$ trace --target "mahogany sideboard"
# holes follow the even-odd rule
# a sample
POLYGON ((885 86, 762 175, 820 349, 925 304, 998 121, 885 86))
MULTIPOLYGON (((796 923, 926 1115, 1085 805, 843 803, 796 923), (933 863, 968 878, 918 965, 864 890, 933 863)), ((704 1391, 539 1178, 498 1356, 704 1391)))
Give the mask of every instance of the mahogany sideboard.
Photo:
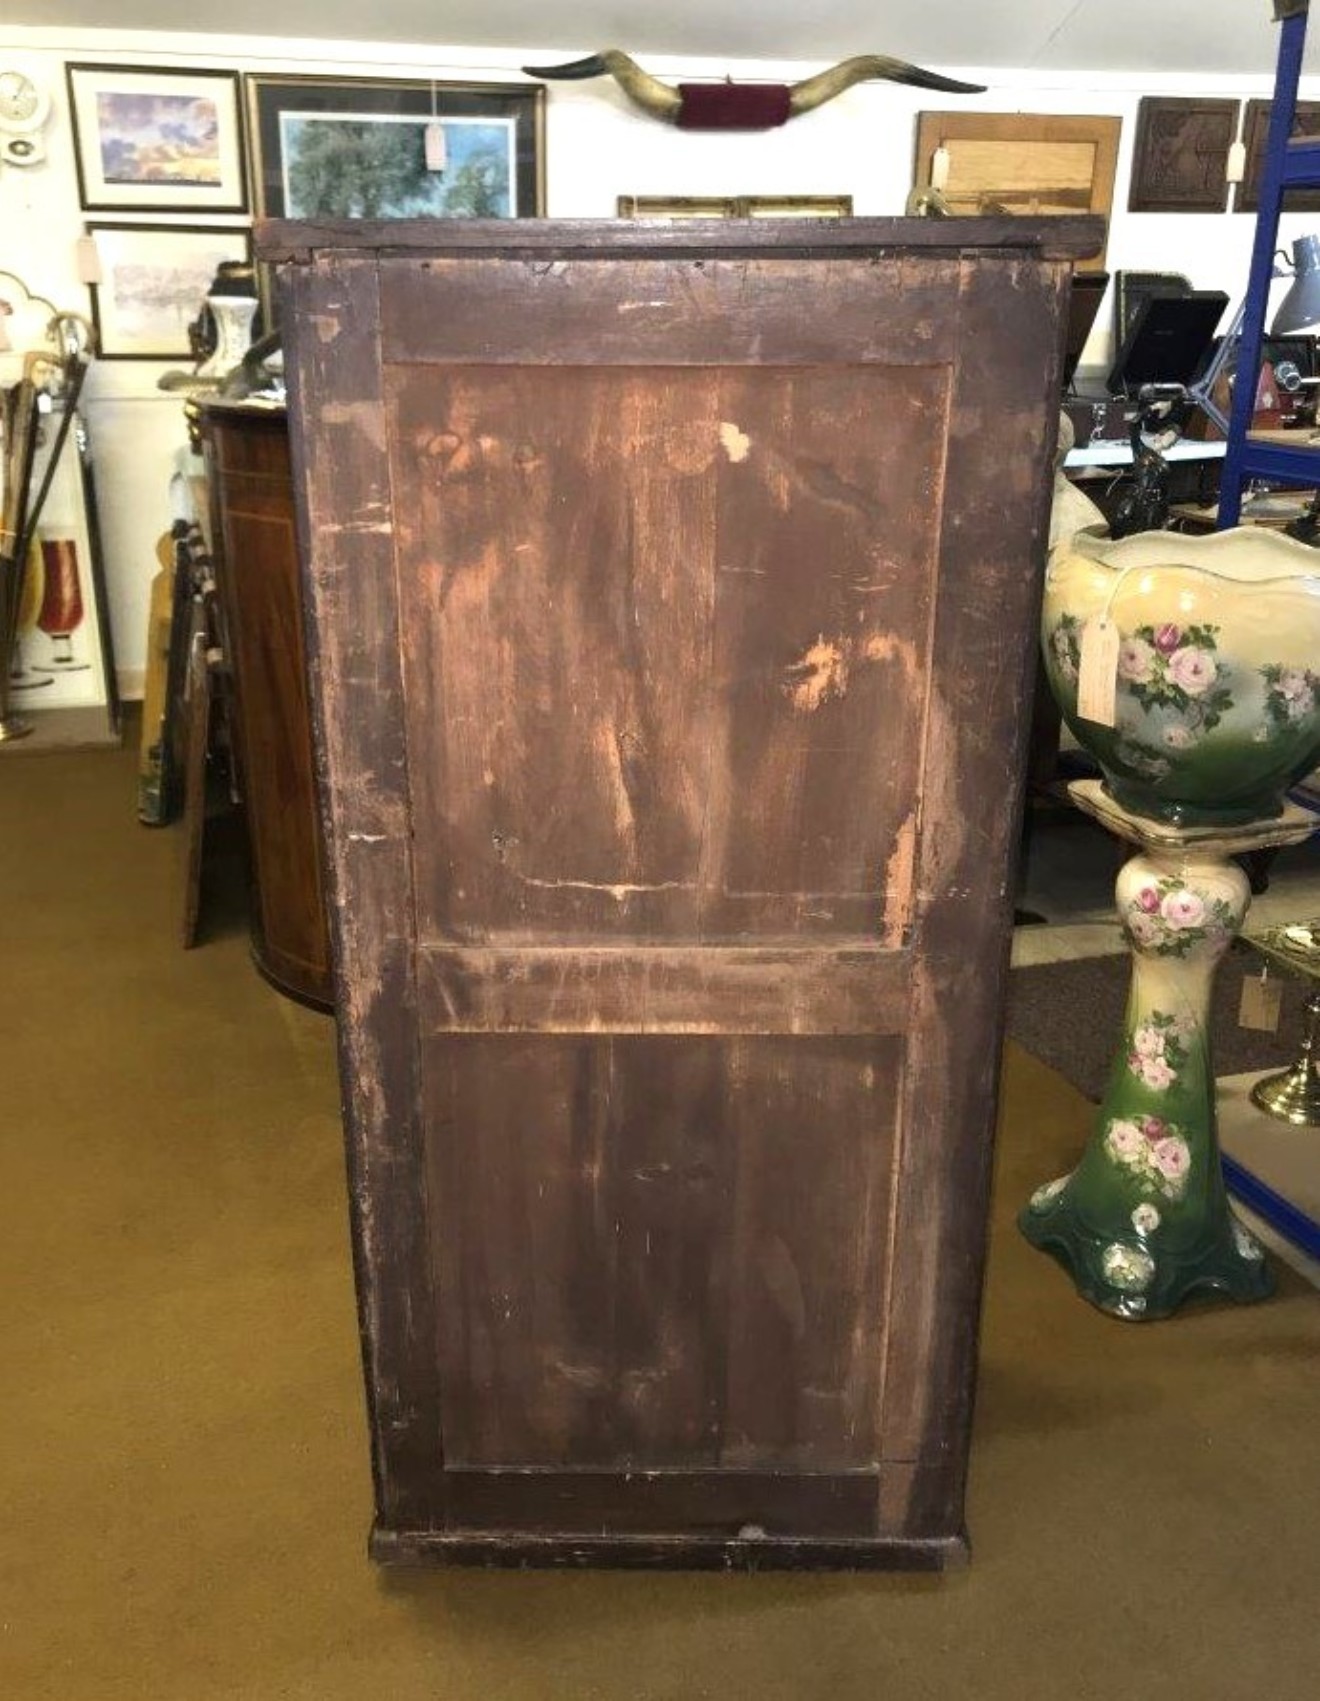
POLYGON ((279 990, 326 1010, 333 998, 316 801, 303 634, 303 608, 286 417, 282 408, 207 398, 194 403, 206 466, 209 531, 228 674, 235 762, 249 850, 252 952, 257 967, 279 990))
POLYGON ((941 1566, 964 1554, 964 1498, 1011 904, 1062 342, 1072 260, 1098 246, 1099 221, 950 219, 645 224, 448 222, 264 226, 259 251, 280 265, 295 474, 305 552, 318 765, 328 853, 354 1240, 377 1498, 371 1550, 382 1561, 719 1566, 941 1566))

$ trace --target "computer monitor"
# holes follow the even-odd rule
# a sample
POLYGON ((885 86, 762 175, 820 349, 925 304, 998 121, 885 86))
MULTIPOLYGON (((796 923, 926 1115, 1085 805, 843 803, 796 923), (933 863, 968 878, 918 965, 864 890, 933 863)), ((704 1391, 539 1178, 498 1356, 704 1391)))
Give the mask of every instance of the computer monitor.
POLYGON ((1215 331, 1230 298, 1222 291, 1201 290, 1175 296, 1150 296, 1143 302, 1108 377, 1110 394, 1129 395, 1147 383, 1190 384, 1200 371, 1214 343, 1215 331))

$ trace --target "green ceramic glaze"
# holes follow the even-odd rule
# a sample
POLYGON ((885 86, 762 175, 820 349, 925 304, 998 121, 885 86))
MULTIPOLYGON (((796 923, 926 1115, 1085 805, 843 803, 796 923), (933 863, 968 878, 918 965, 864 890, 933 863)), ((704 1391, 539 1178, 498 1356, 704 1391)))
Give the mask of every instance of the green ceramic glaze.
POLYGON ((1168 1316, 1194 1289, 1215 1289, 1241 1301, 1263 1298, 1273 1286, 1260 1246, 1231 1213, 1223 1183, 1216 1130, 1214 1082, 1207 1027, 1211 985, 1216 966, 1242 923, 1250 898, 1247 880, 1231 860, 1151 852, 1132 857, 1118 877, 1117 904, 1135 964, 1124 1029, 1089 1144, 1074 1172, 1037 1190, 1018 1220, 1025 1237, 1066 1264, 1084 1298, 1118 1317, 1143 1320, 1168 1316))
POLYGON ((1116 541, 1082 532, 1054 551, 1047 572, 1041 631, 1047 677, 1073 734, 1099 763, 1112 796, 1135 813, 1180 825, 1231 825, 1278 816, 1287 787, 1320 762, 1320 552, 1278 534, 1247 526, 1200 538, 1156 531, 1116 541), (1106 727, 1077 716, 1077 683, 1082 631, 1087 621, 1103 613, 1118 625, 1120 640, 1114 727, 1106 727))

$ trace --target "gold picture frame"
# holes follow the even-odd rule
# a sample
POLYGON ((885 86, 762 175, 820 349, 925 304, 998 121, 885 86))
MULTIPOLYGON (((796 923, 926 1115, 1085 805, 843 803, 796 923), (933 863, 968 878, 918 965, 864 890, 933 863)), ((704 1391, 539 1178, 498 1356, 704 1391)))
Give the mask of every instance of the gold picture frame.
POLYGON ((617 216, 628 218, 694 218, 849 217, 854 212, 852 195, 808 196, 730 196, 692 197, 620 195, 617 200, 617 216))

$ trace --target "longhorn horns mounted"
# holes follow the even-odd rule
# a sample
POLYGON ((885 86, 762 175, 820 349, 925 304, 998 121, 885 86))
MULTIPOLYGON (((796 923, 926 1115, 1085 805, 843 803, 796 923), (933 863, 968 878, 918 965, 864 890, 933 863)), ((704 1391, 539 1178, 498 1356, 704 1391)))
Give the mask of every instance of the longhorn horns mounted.
MULTIPOLYGON (((980 93, 984 86, 956 80, 888 56, 874 54, 851 57, 822 72, 787 87, 784 115, 766 120, 762 108, 753 127, 767 127, 818 108, 860 81, 883 79, 951 93, 980 93)), ((672 86, 642 70, 630 56, 618 49, 608 49, 586 58, 553 67, 524 67, 525 75, 552 80, 579 80, 610 74, 634 103, 653 116, 674 124, 683 124, 686 88, 672 86)), ((774 85, 731 85, 727 86, 734 97, 742 90, 770 90, 774 85)), ((734 127, 727 116, 718 127, 734 127)))

